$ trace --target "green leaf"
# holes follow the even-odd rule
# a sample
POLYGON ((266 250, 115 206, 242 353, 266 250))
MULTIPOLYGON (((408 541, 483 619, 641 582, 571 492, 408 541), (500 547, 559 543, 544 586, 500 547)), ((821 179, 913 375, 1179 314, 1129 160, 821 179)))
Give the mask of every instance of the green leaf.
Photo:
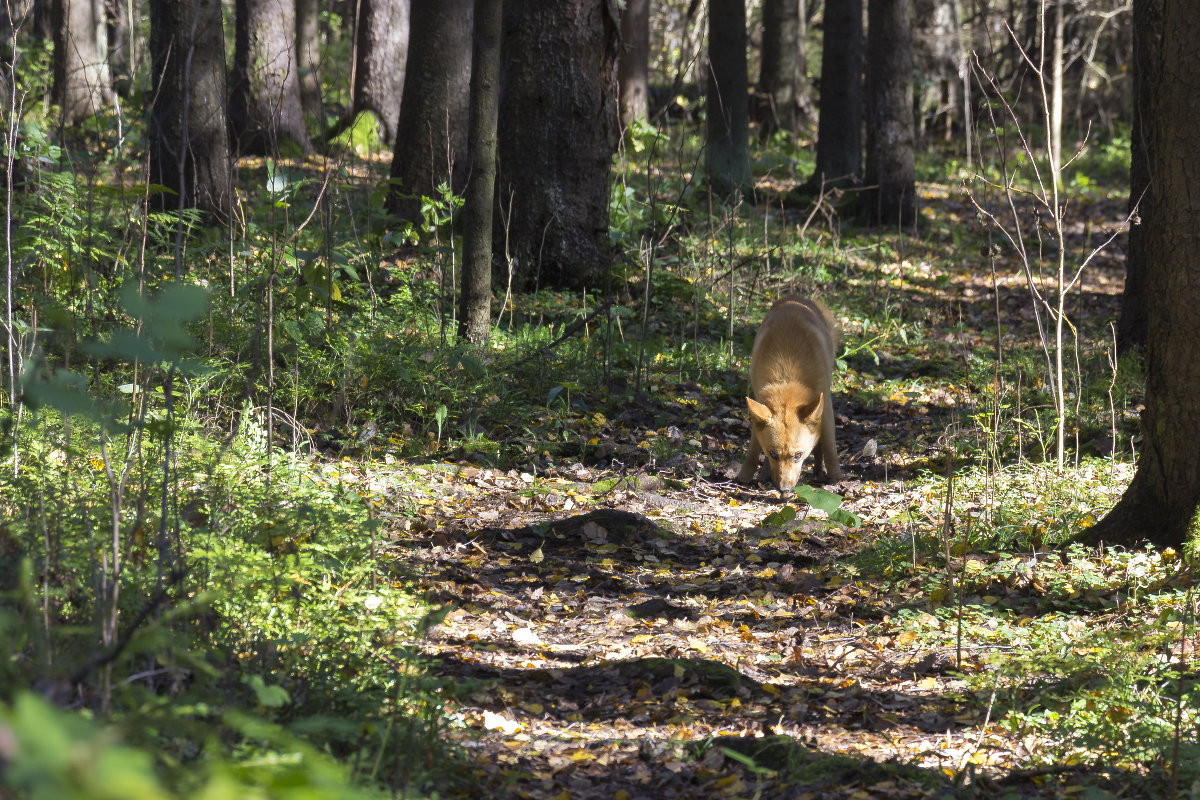
POLYGON ((764 517, 761 523, 763 527, 768 527, 772 528, 781 527, 795 519, 797 515, 797 511, 795 507, 788 505, 764 517))
POLYGON ((290 695, 285 689, 279 686, 266 684, 260 675, 252 675, 242 679, 253 691, 259 704, 267 708, 279 708, 290 702, 290 695))

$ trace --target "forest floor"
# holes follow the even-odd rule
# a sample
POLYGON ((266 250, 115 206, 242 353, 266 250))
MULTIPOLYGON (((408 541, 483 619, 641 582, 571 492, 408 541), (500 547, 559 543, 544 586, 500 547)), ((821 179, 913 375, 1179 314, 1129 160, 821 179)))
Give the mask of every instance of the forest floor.
MULTIPOLYGON (((432 603, 453 608, 423 643, 433 672, 458 686, 453 710, 465 751, 487 796, 542 798, 845 798, 1072 794, 1080 781, 1114 790, 1139 779, 1133 771, 1091 771, 1075 758, 1048 764, 1044 739, 1005 719, 1036 704, 1037 690, 1022 694, 1012 688, 1035 678, 1005 674, 998 661, 1038 646, 998 632, 977 610, 990 609, 1012 630, 1069 615, 1071 624, 1104 627, 1121 624, 1121 586, 1082 594, 1072 586, 1072 562, 1057 550, 1014 553, 958 546, 952 532, 942 551, 916 553, 918 537, 937 540, 945 523, 946 470, 964 470, 966 461, 947 458, 946 438, 978 413, 981 401, 963 388, 967 354, 994 351, 998 316, 1009 335, 1036 342, 1035 319, 1021 272, 1008 263, 997 281, 978 252, 956 259, 948 234, 895 262, 847 267, 847 293, 891 285, 907 313, 926 306, 926 319, 947 321, 925 335, 961 366, 926 370, 920 350, 880 352, 878 362, 860 358, 837 386, 838 443, 845 479, 833 487, 862 525, 844 525, 764 484, 748 488, 730 481, 748 437, 743 398, 699 383, 660 384, 657 394, 569 420, 581 439, 599 443, 591 458, 534 457, 529 468, 495 469, 464 461, 376 468, 372 480, 393 513, 392 552, 416 569, 432 603), (931 376, 888 394, 889 379, 931 376)), ((1071 310, 1077 320, 1115 318, 1124 266, 1111 249, 1089 266, 1071 310)), ((1093 244, 1122 222, 1118 201, 1098 201, 1083 214, 1096 225, 1072 233, 1093 244)), ((946 226, 973 213, 959 197, 930 190, 925 200, 946 226)), ((981 504, 956 492, 948 503, 955 519, 981 504)), ((1081 679, 1069 669, 1039 677, 1048 683, 1081 679)), ((1053 469, 1035 464, 1024 467, 1054 482, 1053 469)), ((1119 485, 1131 468, 1108 462, 1119 485)))

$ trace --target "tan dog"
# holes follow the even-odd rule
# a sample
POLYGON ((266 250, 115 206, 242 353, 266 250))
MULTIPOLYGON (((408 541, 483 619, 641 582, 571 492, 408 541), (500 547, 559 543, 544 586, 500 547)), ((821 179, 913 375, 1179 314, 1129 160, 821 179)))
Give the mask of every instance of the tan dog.
POLYGON ((826 482, 836 482, 842 477, 837 457, 830 386, 837 346, 838 324, 826 307, 816 300, 792 296, 779 300, 771 308, 757 334, 752 353, 750 376, 753 398, 746 398, 753 426, 748 450, 737 478, 739 482, 750 483, 754 478, 761 452, 766 452, 773 482, 782 491, 790 491, 799 480, 803 463, 819 442, 821 451, 816 465, 819 476, 823 465, 826 482))

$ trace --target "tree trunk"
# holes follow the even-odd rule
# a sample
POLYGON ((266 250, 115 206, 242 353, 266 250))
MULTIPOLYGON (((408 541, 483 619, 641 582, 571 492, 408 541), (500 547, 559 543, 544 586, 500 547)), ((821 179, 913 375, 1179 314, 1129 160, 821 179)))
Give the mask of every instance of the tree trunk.
POLYGON ((54 0, 52 7, 54 32, 53 85, 54 102, 61 107, 63 126, 71 127, 114 102, 111 74, 108 62, 108 38, 104 9, 100 0, 54 0))
POLYGON ((919 87, 914 90, 917 113, 917 140, 922 143, 939 131, 946 142, 953 138, 955 121, 963 118, 961 71, 965 57, 959 0, 914 0, 912 51, 915 74, 922 76, 919 87))
POLYGON ((230 124, 237 152, 241 154, 277 154, 282 142, 290 142, 302 152, 311 152, 311 144, 305 127, 300 95, 295 0, 236 0, 235 54, 230 105, 230 124))
POLYGON ((1149 191, 1151 156, 1149 101, 1153 93, 1152 81, 1157 72, 1162 29, 1162 0, 1137 0, 1133 6, 1133 104, 1131 126, 1131 149, 1129 211, 1138 210, 1128 233, 1126 275, 1117 328, 1117 349, 1119 354, 1146 350, 1148 323, 1148 300, 1145 286, 1147 221, 1153 219, 1152 197, 1149 191))
POLYGON ((151 68, 152 101, 148 129, 150 182, 168 187, 178 195, 156 194, 157 204, 166 208, 197 207, 205 210, 222 222, 231 219, 232 186, 231 163, 225 107, 226 76, 220 0, 149 0, 151 68))
POLYGON ((469 140, 471 167, 464 212, 463 273, 459 320, 460 334, 474 345, 486 345, 490 326, 492 260, 492 238, 497 146, 497 116, 503 8, 503 0, 475 0, 475 22, 472 72, 470 86, 470 109, 469 140))
MULTIPOLYGON (((1148 135, 1151 171, 1150 189, 1152 216, 1146 217, 1144 270, 1149 323, 1147 344, 1145 406, 1142 416, 1143 443, 1134 479, 1112 511, 1085 535, 1086 541, 1135 546, 1147 541, 1156 546, 1182 547, 1196 532, 1196 515, 1200 499, 1200 409, 1200 360, 1195 356, 1200 344, 1200 197, 1194 189, 1200 182, 1200 108, 1193 102, 1200 89, 1200 61, 1195 54, 1200 39, 1200 16, 1196 15, 1191 0, 1163 0, 1159 63, 1138 84, 1150 88, 1149 97, 1140 99, 1143 128, 1148 135)), ((1136 21, 1147 25, 1148 14, 1137 14, 1136 21)))
POLYGON ((354 77, 352 118, 362 111, 372 111, 378 119, 381 140, 389 147, 394 146, 404 84, 409 38, 409 0, 361 0, 356 37, 356 60, 354 77))
POLYGON ((468 174, 457 161, 465 155, 468 120, 471 47, 473 24, 473 0, 414 0, 410 12, 410 38, 405 79, 395 137, 394 156, 391 169, 393 184, 388 203, 390 211, 404 219, 419 219, 421 195, 435 196, 438 185, 448 183, 455 192, 462 193, 468 174))
POLYGON ((636 119, 646 119, 648 115, 649 85, 650 17, 650 0, 629 0, 621 16, 621 51, 617 64, 617 76, 619 95, 620 120, 622 127, 626 127, 636 119))
POLYGON ((525 285, 585 286, 605 272, 613 260, 613 247, 609 238, 609 176, 616 139, 615 65, 619 44, 618 23, 609 0, 510 0, 505 3, 499 141, 498 204, 503 225, 495 226, 497 250, 508 241, 508 255, 517 259, 517 276, 525 285))
POLYGON ((739 192, 744 195, 753 187, 748 154, 748 91, 745 0, 711 0, 709 12, 709 71, 706 96, 707 120, 707 135, 706 168, 711 187, 716 194, 724 196, 739 192))
POLYGON ((132 0, 104 0, 103 4, 106 11, 106 27, 109 52, 109 63, 115 92, 123 98, 127 98, 132 94, 134 77, 140 66, 140 54, 136 51, 142 44, 140 38, 135 35, 136 18, 132 0))
POLYGON ((915 219, 915 178, 913 96, 911 44, 911 0, 868 0, 867 97, 867 138, 866 191, 861 195, 865 217, 879 224, 910 226, 915 219))
POLYGON ((819 189, 823 185, 856 184, 862 175, 863 75, 863 37, 861 0, 840 0, 826 4, 825 9, 815 172, 809 184, 819 189))
POLYGON ((762 8, 762 33, 761 62, 758 90, 767 105, 760 117, 763 135, 779 130, 793 131, 797 129, 800 117, 799 99, 797 90, 802 70, 802 47, 799 3, 795 0, 764 0, 762 8))
POLYGON ((302 109, 307 116, 317 121, 322 128, 325 124, 324 109, 320 77, 321 55, 320 16, 320 0, 296 0, 297 56, 297 66, 299 73, 302 109))

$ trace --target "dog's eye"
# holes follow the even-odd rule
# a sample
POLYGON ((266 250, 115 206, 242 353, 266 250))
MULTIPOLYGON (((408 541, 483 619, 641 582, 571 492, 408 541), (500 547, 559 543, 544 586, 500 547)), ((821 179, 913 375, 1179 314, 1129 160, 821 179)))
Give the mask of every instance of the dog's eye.
POLYGON ((767 455, 771 460, 776 461, 779 459, 779 455, 778 451, 772 451, 767 455))
POLYGON ((803 458, 803 454, 799 453, 796 453, 793 457, 793 461, 796 462, 801 462, 803 458))

